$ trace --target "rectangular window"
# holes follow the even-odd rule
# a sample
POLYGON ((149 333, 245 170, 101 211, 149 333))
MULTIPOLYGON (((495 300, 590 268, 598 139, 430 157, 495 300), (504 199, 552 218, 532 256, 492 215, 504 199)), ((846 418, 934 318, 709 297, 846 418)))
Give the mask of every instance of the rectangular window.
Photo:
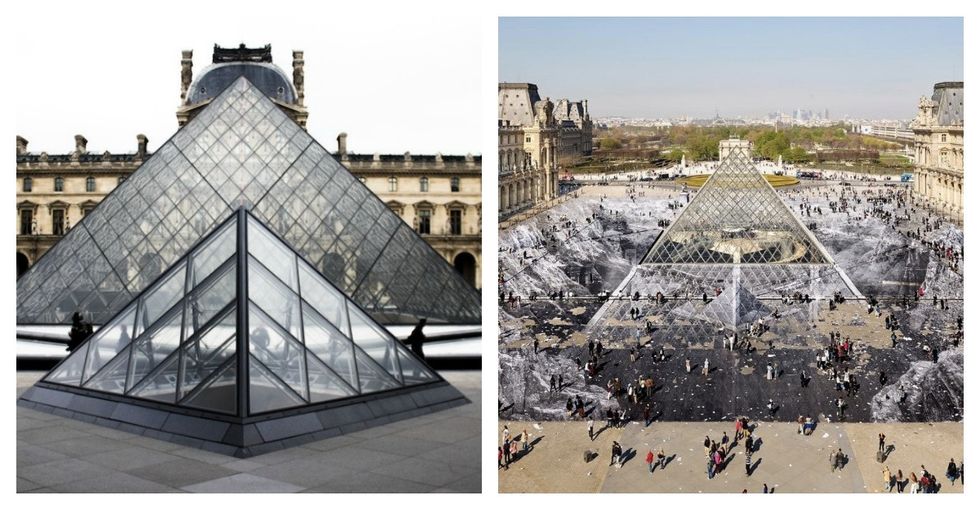
POLYGON ((81 209, 82 215, 83 217, 87 216, 90 212, 94 210, 95 206, 86 206, 81 209))
POLYGON ((33 212, 31 209, 22 209, 20 215, 21 222, 20 231, 20 235, 28 235, 32 234, 33 212))
POLYGON ((431 230, 431 216, 432 210, 424 209, 419 211, 419 234, 430 234, 431 230))
POLYGON ((55 235, 64 235, 65 213, 64 209, 56 209, 52 211, 53 220, 52 227, 52 233, 55 235))
POLYGON ((458 209, 450 209, 450 235, 462 235, 462 210, 458 209))

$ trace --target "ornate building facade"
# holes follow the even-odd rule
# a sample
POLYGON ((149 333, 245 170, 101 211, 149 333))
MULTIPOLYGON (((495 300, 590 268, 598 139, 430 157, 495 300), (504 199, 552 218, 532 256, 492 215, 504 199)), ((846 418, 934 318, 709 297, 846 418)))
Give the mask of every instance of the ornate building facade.
MULTIPOLYGON (((475 287, 480 288, 482 263, 481 238, 481 157, 471 155, 349 154, 346 149, 346 133, 338 136, 338 152, 334 155, 450 263, 475 287)), ((30 267, 80 219, 140 166, 149 156, 146 137, 138 134, 136 152, 123 154, 89 153, 85 136, 75 136, 75 151, 67 154, 30 153, 27 139, 17 136, 17 277, 30 267)), ((305 129, 308 112, 304 104, 303 51, 293 51, 293 80, 272 63, 270 47, 248 48, 243 46, 228 49, 215 46, 211 64, 194 77, 191 51, 182 52, 180 105, 176 113, 179 126, 183 126, 224 89, 219 86, 226 74, 242 74, 241 62, 258 63, 271 71, 250 78, 280 109, 305 129)))
POLYGON ((935 84, 932 98, 924 96, 920 98, 917 115, 911 126, 915 140, 915 178, 913 190, 916 197, 924 201, 936 211, 958 222, 963 222, 963 180, 964 170, 963 147, 963 82, 943 82, 935 84))
POLYGON ((548 98, 541 99, 536 84, 526 83, 499 83, 498 88, 498 173, 499 216, 506 217, 556 197, 559 191, 558 185, 560 164, 592 153, 592 122, 588 112, 587 101, 573 102, 561 98, 557 106, 548 98))

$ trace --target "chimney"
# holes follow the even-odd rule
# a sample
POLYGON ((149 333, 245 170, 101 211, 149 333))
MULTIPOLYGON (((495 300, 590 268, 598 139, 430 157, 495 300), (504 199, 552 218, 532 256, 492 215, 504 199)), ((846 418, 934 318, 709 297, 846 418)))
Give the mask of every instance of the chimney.
POLYGON ((298 105, 303 106, 305 96, 304 89, 304 52, 300 50, 293 50, 293 84, 297 94, 297 101, 298 105))
POLYGON ((137 139, 138 143, 137 156, 140 159, 144 159, 147 153, 148 138, 142 134, 138 134, 137 139))
POLYGON ((181 95, 180 93, 181 103, 186 102, 190 85, 192 81, 193 50, 182 50, 181 69, 181 95))
POLYGON ((585 99, 583 101, 584 108, 584 112, 587 117, 588 115, 588 101, 589 100, 585 99))
POLYGON ((29 141, 18 135, 16 138, 16 155, 23 155, 27 153, 28 142, 29 141))
POLYGON ((87 154, 87 144, 88 140, 82 135, 75 135, 75 151, 79 154, 87 154))
POLYGON ((346 158, 347 152, 347 132, 342 132, 337 136, 338 148, 338 153, 342 158, 346 158))

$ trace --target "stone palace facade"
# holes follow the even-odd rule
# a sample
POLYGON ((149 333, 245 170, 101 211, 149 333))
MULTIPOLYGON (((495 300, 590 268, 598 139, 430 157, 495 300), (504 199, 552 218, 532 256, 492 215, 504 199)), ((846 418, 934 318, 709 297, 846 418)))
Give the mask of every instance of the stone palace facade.
POLYGON ((914 135, 915 165, 914 195, 918 198, 925 201, 932 209, 957 222, 963 222, 963 178, 964 174, 963 141, 964 116, 963 111, 963 82, 943 82, 935 84, 931 98, 924 96, 920 98, 917 115, 911 126, 914 135))

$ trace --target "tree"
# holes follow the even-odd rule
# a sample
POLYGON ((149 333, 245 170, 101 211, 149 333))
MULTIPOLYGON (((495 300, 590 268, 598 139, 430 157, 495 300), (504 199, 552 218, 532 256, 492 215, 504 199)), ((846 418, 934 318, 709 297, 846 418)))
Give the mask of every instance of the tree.
POLYGON ((622 143, 619 139, 610 137, 605 137, 600 139, 600 149, 605 150, 616 150, 622 148, 622 143))

